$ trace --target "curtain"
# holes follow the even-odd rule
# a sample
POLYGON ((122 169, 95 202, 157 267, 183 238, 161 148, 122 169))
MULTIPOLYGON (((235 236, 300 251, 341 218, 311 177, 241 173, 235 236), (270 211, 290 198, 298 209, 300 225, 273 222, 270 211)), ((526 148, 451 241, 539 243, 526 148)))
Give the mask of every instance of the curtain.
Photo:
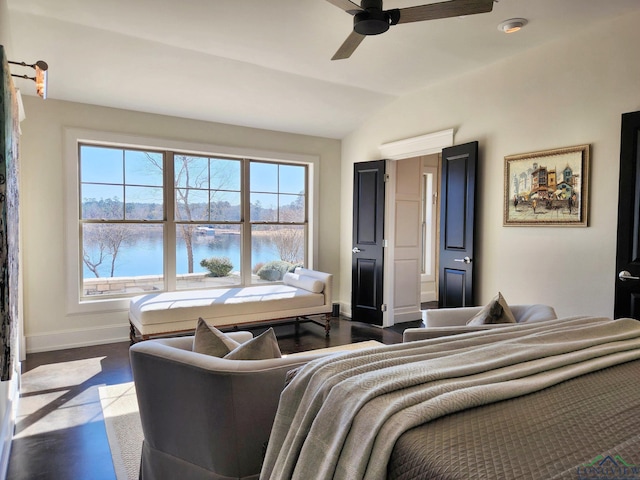
POLYGON ((18 273, 18 163, 18 111, 16 95, 5 53, 4 47, 0 46, 0 63, 2 83, 0 93, 0 259, 0 380, 4 381, 12 379, 14 348, 17 340, 18 298, 18 288, 19 284, 18 273))

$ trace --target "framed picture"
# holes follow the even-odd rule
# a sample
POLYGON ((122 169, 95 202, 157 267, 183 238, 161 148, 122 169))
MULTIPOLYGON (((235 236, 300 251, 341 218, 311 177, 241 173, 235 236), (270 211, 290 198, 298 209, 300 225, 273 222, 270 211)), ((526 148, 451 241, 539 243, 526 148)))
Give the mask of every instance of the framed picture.
POLYGON ((504 219, 503 226, 587 226, 589 170, 589 145, 576 146, 509 156, 505 157, 504 219))

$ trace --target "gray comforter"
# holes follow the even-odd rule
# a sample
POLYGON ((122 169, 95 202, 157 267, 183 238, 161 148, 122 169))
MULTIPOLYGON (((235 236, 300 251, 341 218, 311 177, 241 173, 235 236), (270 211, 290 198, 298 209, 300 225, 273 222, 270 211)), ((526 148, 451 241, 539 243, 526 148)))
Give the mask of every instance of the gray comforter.
POLYGON ((261 479, 359 479, 382 479, 386 477, 389 460, 397 439, 410 429, 463 410, 528 394, 588 373, 640 358, 640 322, 633 320, 613 320, 598 318, 572 318, 493 330, 485 332, 385 347, 346 354, 313 362, 302 369, 283 393, 270 440, 261 479))
POLYGON ((396 441, 387 470, 387 480, 458 480, 481 479, 510 480, 633 480, 640 480, 640 360, 635 360, 577 377, 537 392, 444 416, 407 431, 396 441))

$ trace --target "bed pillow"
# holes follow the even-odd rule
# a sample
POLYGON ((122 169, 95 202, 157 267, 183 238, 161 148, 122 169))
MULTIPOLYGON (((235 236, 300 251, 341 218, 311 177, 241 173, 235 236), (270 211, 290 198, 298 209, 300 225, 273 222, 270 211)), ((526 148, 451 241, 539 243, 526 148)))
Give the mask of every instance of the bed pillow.
POLYGON ((467 322, 467 325, 474 326, 479 325, 509 323, 517 323, 513 314, 506 301, 500 292, 496 295, 485 307, 467 322))
POLYGON ((273 328, 270 328, 262 334, 240 345, 223 357, 224 359, 243 360, 259 360, 281 358, 281 354, 273 328))
POLYGON ((322 293, 324 289, 324 283, 320 280, 313 277, 301 274, 288 272, 283 277, 283 283, 294 287, 303 289, 309 291, 313 293, 322 293))
POLYGON ((216 328, 207 324, 202 318, 199 317, 195 333, 193 345, 193 352, 200 353, 222 358, 235 349, 241 344, 232 339, 216 328))

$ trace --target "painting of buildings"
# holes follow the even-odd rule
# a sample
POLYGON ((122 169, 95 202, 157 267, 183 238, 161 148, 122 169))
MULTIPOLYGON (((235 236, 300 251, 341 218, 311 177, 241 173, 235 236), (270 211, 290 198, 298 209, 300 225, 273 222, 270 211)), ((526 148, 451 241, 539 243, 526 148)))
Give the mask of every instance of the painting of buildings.
POLYGON ((505 157, 505 190, 504 225, 555 225, 586 226, 587 204, 586 188, 587 184, 589 149, 588 145, 509 156, 505 157))

